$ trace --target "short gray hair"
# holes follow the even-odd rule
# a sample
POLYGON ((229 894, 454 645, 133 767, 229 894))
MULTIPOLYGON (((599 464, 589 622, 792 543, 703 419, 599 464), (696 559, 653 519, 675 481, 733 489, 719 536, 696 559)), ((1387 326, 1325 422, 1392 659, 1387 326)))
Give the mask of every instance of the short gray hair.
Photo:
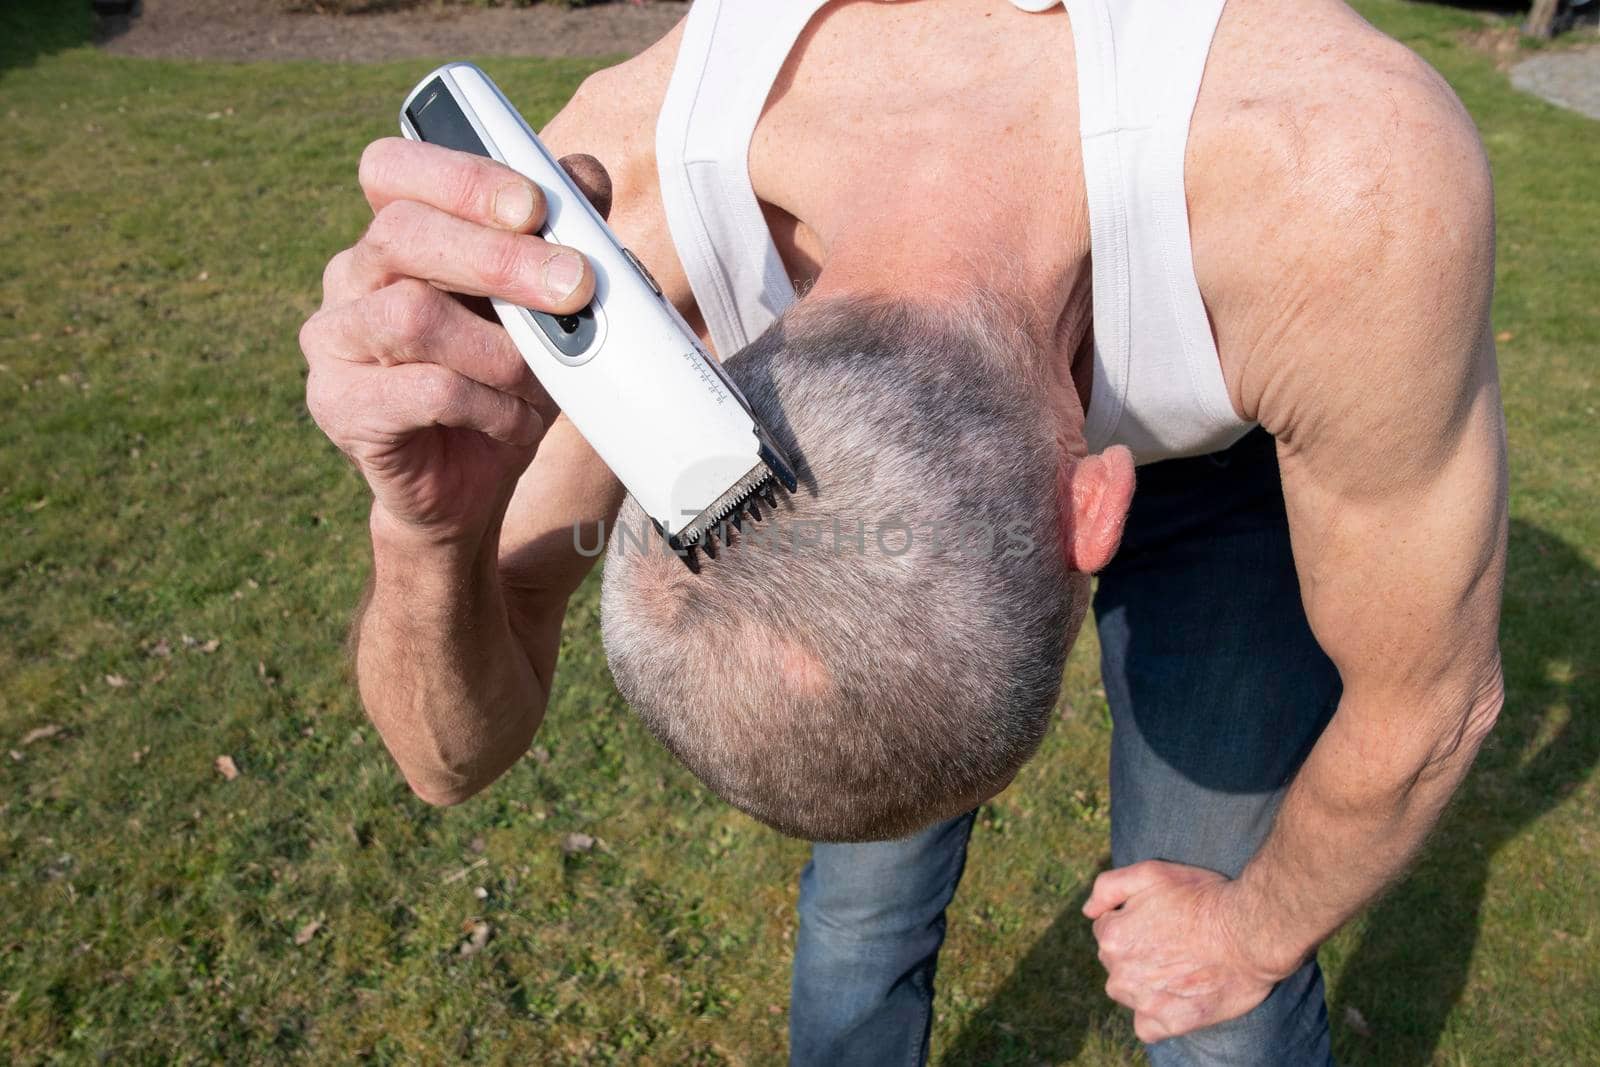
POLYGON ((1063 459, 1044 388, 1022 333, 980 306, 960 313, 898 303, 838 299, 801 302, 724 367, 796 465, 802 485, 759 525, 750 525, 695 575, 659 544, 647 551, 637 535, 649 522, 630 498, 610 543, 602 594, 604 644, 616 685, 652 733, 720 797, 783 832, 815 841, 893 838, 969 809, 1007 785, 1044 736, 1059 691, 1063 662, 1085 609, 1086 579, 1071 574, 1063 549, 1058 474, 1063 459))

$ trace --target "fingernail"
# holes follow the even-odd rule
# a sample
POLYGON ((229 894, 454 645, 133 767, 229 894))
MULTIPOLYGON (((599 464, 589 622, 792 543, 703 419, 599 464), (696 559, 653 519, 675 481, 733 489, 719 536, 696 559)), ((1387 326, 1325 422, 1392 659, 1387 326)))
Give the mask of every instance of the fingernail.
POLYGON ((545 263, 544 272, 544 279, 547 290, 556 298, 563 298, 571 294, 578 288, 584 273, 584 262, 580 256, 569 252, 562 252, 551 256, 545 263))
POLYGON ((533 190, 525 184, 513 182, 504 186, 497 192, 494 203, 494 213, 497 220, 503 225, 514 228, 520 227, 527 222, 533 210, 534 204, 533 190))

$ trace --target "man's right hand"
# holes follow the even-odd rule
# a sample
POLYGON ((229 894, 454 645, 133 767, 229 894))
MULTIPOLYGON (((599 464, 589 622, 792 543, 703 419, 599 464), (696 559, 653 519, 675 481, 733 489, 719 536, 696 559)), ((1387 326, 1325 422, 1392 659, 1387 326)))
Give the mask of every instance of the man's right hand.
POLYGON ((391 137, 371 144, 361 158, 360 183, 376 217, 361 240, 331 259, 324 274, 322 307, 303 325, 299 339, 310 369, 306 403, 319 428, 359 467, 375 495, 373 522, 393 537, 421 544, 477 545, 498 523, 556 410, 482 297, 496 296, 533 309, 558 314, 578 311, 593 298, 594 276, 582 254, 531 235, 543 224, 545 200, 535 184, 496 161, 391 137))

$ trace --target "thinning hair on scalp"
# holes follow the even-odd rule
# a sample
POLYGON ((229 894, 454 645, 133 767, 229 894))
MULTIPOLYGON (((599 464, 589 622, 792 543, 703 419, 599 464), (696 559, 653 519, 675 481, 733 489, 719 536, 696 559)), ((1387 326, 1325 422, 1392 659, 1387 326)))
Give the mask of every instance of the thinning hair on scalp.
POLYGON ((694 575, 662 545, 639 536, 649 521, 630 497, 609 545, 602 591, 603 642, 617 687, 653 734, 719 796, 786 834, 817 841, 888 839, 961 813, 1004 788, 1036 749, 1052 716, 1066 653, 1082 618, 1087 585, 1072 575, 1061 547, 1060 444, 1024 333, 978 303, 955 310, 879 301, 807 299, 724 366, 796 465, 802 485, 760 523, 749 523, 694 575))

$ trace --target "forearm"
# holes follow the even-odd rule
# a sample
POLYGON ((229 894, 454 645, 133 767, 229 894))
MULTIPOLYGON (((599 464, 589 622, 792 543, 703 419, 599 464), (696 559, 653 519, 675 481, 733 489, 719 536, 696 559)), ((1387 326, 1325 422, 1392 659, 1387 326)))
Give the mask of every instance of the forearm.
POLYGON ((523 607, 514 626, 498 567, 498 530, 492 530, 476 545, 422 545, 391 530, 376 507, 372 524, 374 571, 372 584, 353 631, 358 684, 365 708, 414 792, 431 804, 453 804, 468 798, 499 776, 525 751, 544 714, 564 603, 523 607))
POLYGON ((1411 861, 1465 775, 1501 704, 1497 670, 1492 679, 1464 690, 1430 728, 1401 730, 1379 726, 1385 719, 1346 700, 1313 749, 1288 790, 1267 841, 1239 878, 1241 926, 1273 969, 1286 973, 1395 880, 1411 861))

